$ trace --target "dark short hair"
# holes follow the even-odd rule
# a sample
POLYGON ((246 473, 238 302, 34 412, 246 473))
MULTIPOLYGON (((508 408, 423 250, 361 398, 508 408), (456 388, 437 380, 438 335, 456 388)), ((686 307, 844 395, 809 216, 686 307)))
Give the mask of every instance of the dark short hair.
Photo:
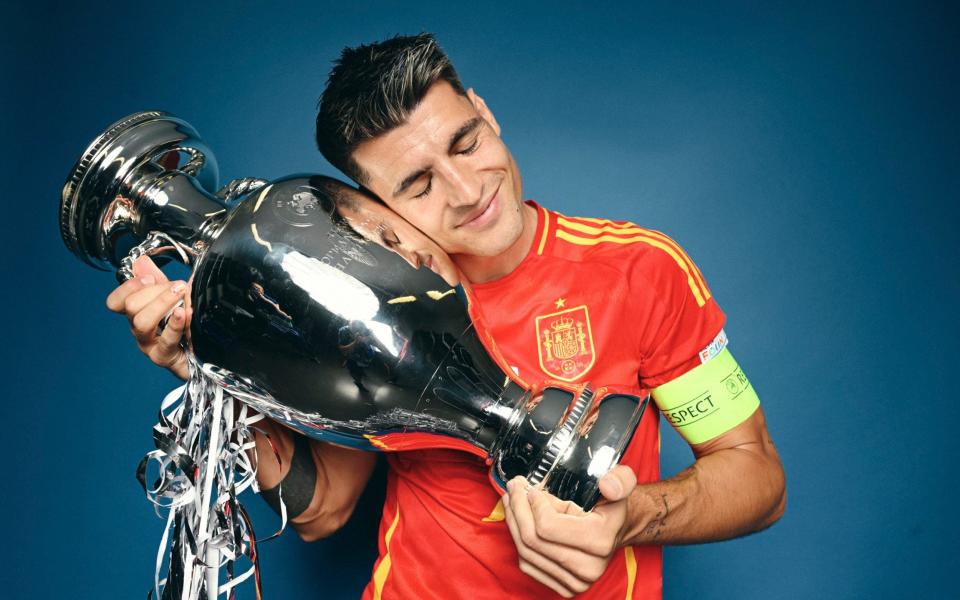
POLYGON ((451 62, 432 34, 423 33, 413 36, 397 36, 387 40, 345 49, 335 63, 319 102, 316 123, 316 142, 321 153, 334 166, 361 185, 365 183, 366 176, 352 157, 353 151, 362 143, 402 125, 433 84, 439 81, 447 81, 461 96, 466 93, 451 62))

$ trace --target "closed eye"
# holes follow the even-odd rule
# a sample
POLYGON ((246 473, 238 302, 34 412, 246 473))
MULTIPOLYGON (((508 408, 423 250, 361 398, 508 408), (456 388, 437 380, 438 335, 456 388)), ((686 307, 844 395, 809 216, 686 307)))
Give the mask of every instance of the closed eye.
POLYGON ((413 196, 415 198, 420 198, 424 197, 429 194, 432 188, 432 176, 428 180, 428 181, 426 186, 422 192, 413 196))
POLYGON ((456 153, 463 155, 469 155, 474 153, 478 149, 480 144, 480 139, 478 135, 474 140, 471 146, 465 149, 459 151, 456 153))

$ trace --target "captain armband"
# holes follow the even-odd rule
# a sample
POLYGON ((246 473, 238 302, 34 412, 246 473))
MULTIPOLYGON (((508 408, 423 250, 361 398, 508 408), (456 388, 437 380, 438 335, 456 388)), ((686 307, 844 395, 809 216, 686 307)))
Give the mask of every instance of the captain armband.
POLYGON ((267 503, 277 514, 281 514, 281 501, 286 505, 287 519, 292 519, 303 513, 309 506, 315 493, 317 478, 317 471, 309 441, 304 435, 293 434, 294 448, 290 461, 290 469, 279 484, 273 488, 261 490, 260 494, 267 503))
POLYGON ((753 414, 760 405, 758 396, 728 349, 724 349, 707 361, 677 378, 654 389, 652 395, 661 412, 670 424, 691 444, 699 444, 725 433, 743 422, 753 414))

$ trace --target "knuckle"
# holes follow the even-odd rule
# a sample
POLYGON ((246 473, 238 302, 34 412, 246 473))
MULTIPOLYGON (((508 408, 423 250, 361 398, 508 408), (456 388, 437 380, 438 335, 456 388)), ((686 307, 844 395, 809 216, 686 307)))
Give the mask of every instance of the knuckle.
POLYGON ((119 311, 125 314, 128 318, 132 320, 137 314, 136 307, 130 296, 123 299, 122 304, 119 311))
POLYGON ((521 559, 518 564, 520 571, 530 576, 534 576, 535 572, 530 564, 525 560, 521 559))
POLYGON ((535 553, 531 551, 528 547, 522 545, 517 547, 518 555, 522 562, 526 561, 529 562, 533 560, 535 553))
POLYGON ((144 337, 152 332, 151 322, 148 315, 145 315, 142 311, 133 316, 131 324, 135 334, 139 336, 144 337))
POLYGON ((535 548, 538 541, 538 537, 535 530, 529 527, 525 527, 520 529, 520 537, 524 544, 526 544, 528 547, 535 548))
POLYGON ((563 533, 552 520, 540 520, 537 524, 537 530, 543 538, 555 539, 563 533))
POLYGON ((557 562, 561 568, 571 573, 578 573, 579 564, 574 553, 566 553, 557 559, 557 562))

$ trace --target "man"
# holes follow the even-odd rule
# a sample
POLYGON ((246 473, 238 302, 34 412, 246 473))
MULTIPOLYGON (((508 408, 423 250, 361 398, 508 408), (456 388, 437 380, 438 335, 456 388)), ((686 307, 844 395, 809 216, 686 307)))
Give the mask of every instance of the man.
MULTIPOLYGON (((697 462, 671 480, 659 481, 657 411, 646 412, 620 465, 601 480, 602 502, 589 514, 516 478, 502 498, 490 487, 482 460, 447 449, 389 453, 390 475, 380 534, 380 555, 363 598, 538 598, 581 594, 586 598, 659 598, 661 591, 661 544, 702 542, 731 538, 763 529, 781 517, 785 503, 784 475, 753 390, 727 350, 723 316, 697 268, 676 243, 665 235, 627 223, 566 217, 524 200, 519 169, 500 137, 500 126, 482 99, 464 86, 431 35, 418 35, 345 50, 322 96, 317 119, 317 143, 324 157, 444 250, 468 282, 503 356, 524 380, 589 381, 641 396, 651 391, 662 412, 692 446, 697 462)), ((275 424, 270 433, 283 459, 282 467, 261 460, 260 486, 271 490, 282 480, 294 527, 308 541, 333 533, 349 516, 374 467, 371 455, 316 442, 306 443, 275 424)), ((162 335, 155 335, 157 323, 186 293, 183 282, 170 283, 148 260, 137 263, 138 278, 122 285, 108 297, 108 307, 129 317, 139 346, 153 361, 185 377, 185 362, 176 345, 188 316, 177 307, 162 335)), ((271 456, 266 440, 259 438, 260 456, 271 456)), ((445 256, 434 256, 434 269, 443 269, 445 256)))

